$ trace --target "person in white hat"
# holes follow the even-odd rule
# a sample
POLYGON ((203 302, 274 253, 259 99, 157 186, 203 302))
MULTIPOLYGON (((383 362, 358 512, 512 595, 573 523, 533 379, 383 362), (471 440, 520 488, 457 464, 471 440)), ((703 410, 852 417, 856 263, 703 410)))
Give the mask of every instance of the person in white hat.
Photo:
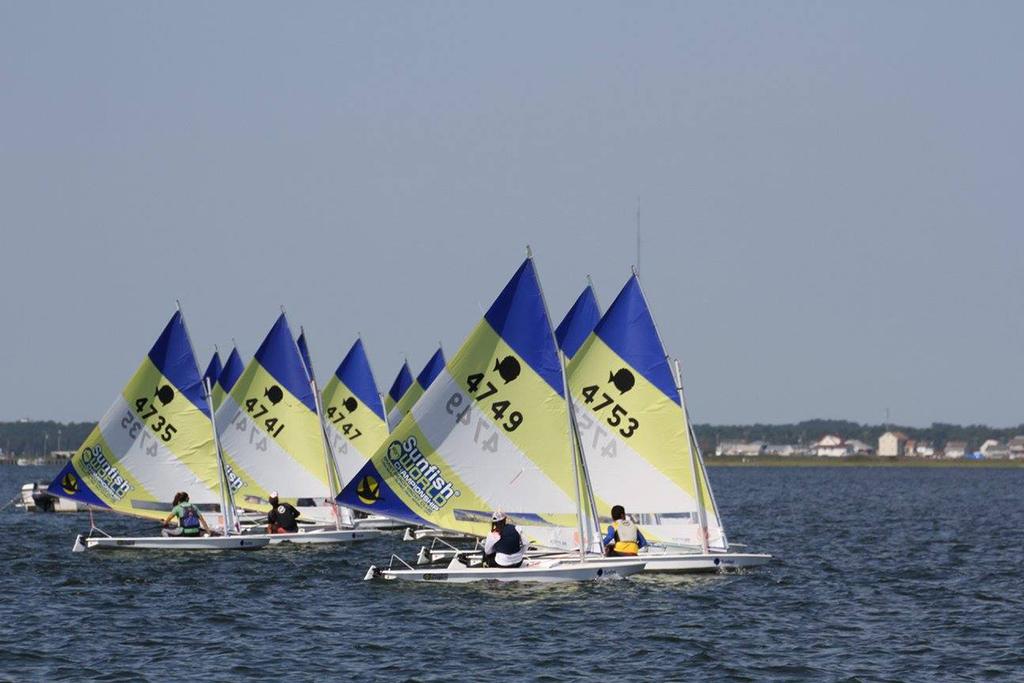
POLYGON ((279 502, 278 493, 275 491, 271 493, 268 501, 271 506, 270 510, 267 514, 267 533, 295 533, 299 530, 297 521, 300 514, 298 510, 288 502, 279 502))
POLYGON ((506 514, 500 511, 495 511, 492 515, 491 533, 486 537, 484 544, 484 565, 488 567, 505 568, 516 568, 521 566, 527 549, 527 544, 523 539, 519 528, 509 523, 506 514))

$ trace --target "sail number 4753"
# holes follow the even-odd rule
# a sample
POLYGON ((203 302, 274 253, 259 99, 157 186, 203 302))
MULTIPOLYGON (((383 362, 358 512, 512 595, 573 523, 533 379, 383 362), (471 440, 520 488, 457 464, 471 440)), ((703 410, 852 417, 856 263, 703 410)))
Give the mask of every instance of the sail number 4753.
POLYGON ((606 392, 601 392, 600 399, 596 398, 601 388, 597 385, 585 386, 581 391, 585 402, 595 414, 609 407, 610 411, 606 420, 610 426, 617 427, 623 423, 624 418, 627 424, 617 431, 625 438, 631 437, 640 426, 639 421, 634 418, 628 416, 628 410, 618 403, 606 392))

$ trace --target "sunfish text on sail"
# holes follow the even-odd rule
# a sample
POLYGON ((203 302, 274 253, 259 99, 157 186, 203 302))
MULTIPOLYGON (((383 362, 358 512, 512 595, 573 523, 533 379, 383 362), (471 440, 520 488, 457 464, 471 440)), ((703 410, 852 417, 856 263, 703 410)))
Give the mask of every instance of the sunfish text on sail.
POLYGON ((385 462, 392 473, 403 480, 414 495, 431 510, 435 512, 445 505, 451 498, 460 495, 460 491, 454 489, 451 483, 441 476, 439 467, 430 463, 419 448, 415 436, 409 436, 404 442, 394 441, 389 446, 385 462))
POLYGON ((101 487, 115 499, 119 500, 131 490, 132 486, 120 473, 117 468, 108 461, 100 445, 83 448, 82 462, 86 470, 95 477, 101 487))

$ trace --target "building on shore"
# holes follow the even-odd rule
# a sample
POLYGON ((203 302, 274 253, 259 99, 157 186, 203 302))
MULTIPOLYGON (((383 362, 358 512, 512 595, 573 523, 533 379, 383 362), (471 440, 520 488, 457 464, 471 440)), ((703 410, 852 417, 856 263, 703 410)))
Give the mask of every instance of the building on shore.
POLYGON ((989 459, 1008 459, 1010 455, 1009 445, 996 439, 989 438, 981 446, 979 451, 984 458, 989 459))
POLYGON ((887 431, 879 437, 877 455, 883 457, 899 457, 907 454, 907 447, 908 437, 901 432, 887 431))
POLYGON ((1024 435, 1016 435, 1007 443, 1009 454, 1009 459, 1024 459, 1024 435))
POLYGON ((963 459, 967 453, 968 447, 967 442, 963 441, 950 441, 945 444, 944 453, 944 457, 954 459, 963 459))
POLYGON ((812 448, 812 454, 821 457, 844 457, 850 455, 851 453, 847 444, 840 436, 828 434, 824 436, 815 443, 812 448))
POLYGON ((764 454, 766 445, 764 441, 752 441, 748 442, 740 441, 722 441, 715 447, 715 456, 756 456, 764 454))
POLYGON ((849 439, 844 442, 850 455, 871 455, 875 453, 875 449, 867 443, 854 439, 849 439))
POLYGON ((936 450, 931 441, 916 441, 914 448, 906 453, 906 455, 927 458, 933 458, 936 454, 936 450))

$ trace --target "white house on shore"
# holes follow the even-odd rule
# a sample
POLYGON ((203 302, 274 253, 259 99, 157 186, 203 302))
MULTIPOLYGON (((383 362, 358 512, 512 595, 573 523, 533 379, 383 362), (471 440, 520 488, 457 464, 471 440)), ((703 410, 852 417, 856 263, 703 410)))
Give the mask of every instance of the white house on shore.
POLYGON ((944 454, 946 458, 960 459, 965 457, 967 450, 967 443, 964 441, 950 441, 946 443, 944 450, 944 454))
POLYGON ((879 437, 877 455, 883 457, 898 457, 906 454, 907 436, 900 432, 887 431, 879 437))
POLYGON ((816 442, 812 448, 812 453, 820 457, 844 457, 850 454, 848 446, 841 437, 834 435, 826 435, 816 442))
POLYGON ((764 441, 753 441, 749 442, 737 441, 722 441, 716 446, 715 453, 716 456, 756 456, 764 454, 766 445, 764 441))

